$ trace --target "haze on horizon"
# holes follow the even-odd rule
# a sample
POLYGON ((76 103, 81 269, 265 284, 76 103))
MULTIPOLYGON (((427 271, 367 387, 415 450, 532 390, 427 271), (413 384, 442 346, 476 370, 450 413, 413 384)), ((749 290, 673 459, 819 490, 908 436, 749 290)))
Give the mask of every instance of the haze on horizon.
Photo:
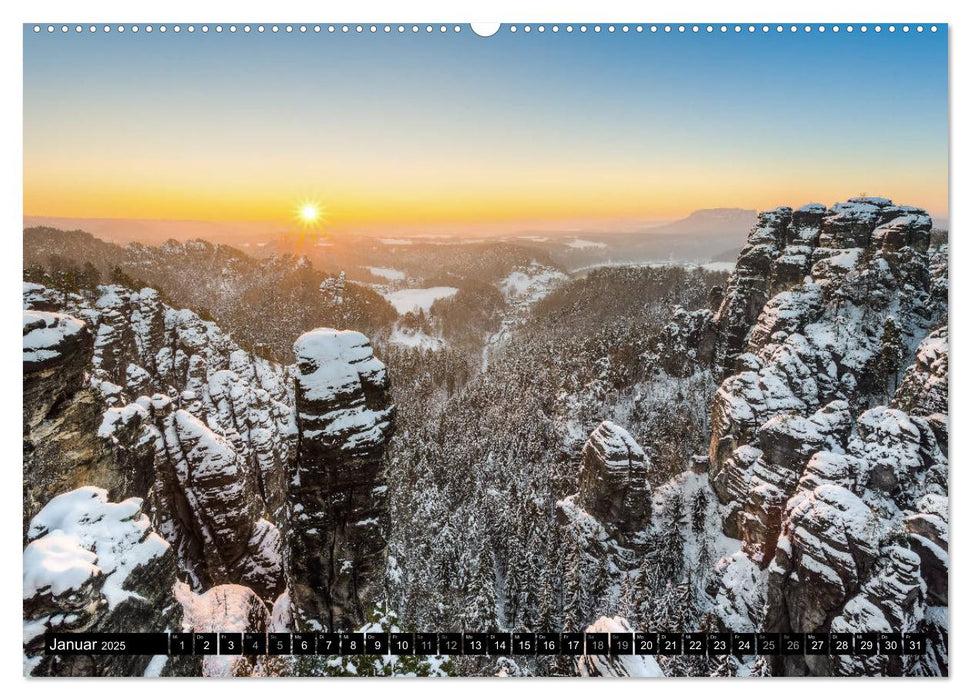
POLYGON ((947 33, 733 34, 508 33, 481 39, 470 32, 410 35, 81 33, 36 34, 24 27, 24 212, 26 217, 192 221, 287 229, 302 201, 316 201, 333 231, 481 231, 638 226, 683 218, 695 210, 720 207, 760 209, 818 201, 828 205, 865 192, 925 208, 942 219, 948 212, 947 33))

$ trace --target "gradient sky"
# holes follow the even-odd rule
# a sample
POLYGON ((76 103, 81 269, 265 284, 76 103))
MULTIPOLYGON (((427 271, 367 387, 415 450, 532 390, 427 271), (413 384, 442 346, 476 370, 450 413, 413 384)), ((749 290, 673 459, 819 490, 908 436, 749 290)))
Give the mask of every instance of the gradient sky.
POLYGON ((508 33, 482 39, 469 31, 426 34, 158 33, 36 34, 24 27, 24 210, 27 215, 211 220, 287 221, 301 199, 322 202, 332 223, 341 226, 522 220, 673 219, 699 208, 730 206, 759 208, 819 201, 829 204, 863 192, 882 195, 947 215, 948 137, 946 32, 677 34, 508 33))

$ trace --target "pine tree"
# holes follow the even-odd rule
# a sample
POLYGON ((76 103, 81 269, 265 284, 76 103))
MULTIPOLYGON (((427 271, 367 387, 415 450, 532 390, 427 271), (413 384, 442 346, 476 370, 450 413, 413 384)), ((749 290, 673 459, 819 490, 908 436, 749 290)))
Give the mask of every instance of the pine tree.
POLYGON ((579 631, 586 617, 586 608, 585 573, 582 558, 579 547, 575 541, 571 541, 568 545, 564 567, 565 572, 563 610, 564 626, 564 631, 579 631))
POLYGON ((707 585, 709 576, 712 568, 712 562, 711 543, 707 535, 702 534, 698 537, 697 552, 697 559, 694 571, 699 590, 704 590, 707 585))
POLYGON ((704 488, 699 488, 695 493, 692 501, 691 524, 691 529, 694 535, 698 536, 705 532, 708 506, 708 497, 704 488))
POLYGON ((684 535, 685 509, 683 496, 680 490, 674 490, 668 499, 665 508, 665 515, 660 534, 654 554, 659 568, 659 572, 663 580, 669 582, 680 582, 684 568, 684 535))
POLYGON ((558 528, 552 527, 545 538, 545 549, 543 559, 543 565, 540 569, 541 575, 541 583, 539 589, 539 607, 537 624, 539 629, 543 631, 555 631, 560 629, 562 621, 561 594, 563 590, 562 563, 559 543, 558 528))
POLYGON ((885 387, 889 387, 887 398, 898 388, 898 377, 900 365, 904 358, 905 352, 903 340, 903 331, 898 321, 892 316, 887 316, 884 323, 877 364, 880 375, 885 378, 885 387))
POLYGON ((493 631, 499 628, 496 611, 495 571, 491 552, 483 547, 479 554, 476 567, 471 581, 470 590, 472 597, 465 616, 465 627, 466 631, 480 632, 493 631))
POLYGON ((636 572, 632 585, 634 601, 633 603, 634 611, 633 619, 629 620, 634 628, 644 628, 648 625, 653 607, 653 599, 655 594, 656 576, 652 576, 651 571, 656 571, 655 567, 650 568, 646 562, 636 572))
POLYGON ((635 619, 636 615, 635 598, 635 585, 634 576, 629 573, 624 573, 621 580, 619 601, 617 606, 618 614, 627 620, 632 626, 636 625, 635 619))

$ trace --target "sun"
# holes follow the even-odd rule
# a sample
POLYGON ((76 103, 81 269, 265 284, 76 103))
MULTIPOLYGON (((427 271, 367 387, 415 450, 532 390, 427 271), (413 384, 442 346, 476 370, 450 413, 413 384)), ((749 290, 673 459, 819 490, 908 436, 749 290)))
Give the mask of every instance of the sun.
POLYGON ((313 199, 304 199, 297 204, 291 212, 296 225, 291 233, 293 245, 301 248, 319 243, 322 238, 327 237, 325 230, 328 218, 328 212, 320 202, 313 199))
POLYGON ((306 233, 321 230, 325 224, 327 217, 327 212, 324 206, 320 202, 313 199, 304 199, 298 203, 293 211, 294 218, 299 225, 300 230, 306 233))
POLYGON ((298 212, 299 218, 304 225, 308 226, 312 226, 319 221, 321 214, 320 207, 315 203, 307 202, 300 205, 298 212))

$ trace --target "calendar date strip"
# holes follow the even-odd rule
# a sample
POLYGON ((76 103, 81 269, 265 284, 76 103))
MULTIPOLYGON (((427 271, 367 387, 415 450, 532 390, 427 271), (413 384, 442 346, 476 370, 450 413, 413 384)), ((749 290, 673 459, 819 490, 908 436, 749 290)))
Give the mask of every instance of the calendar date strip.
POLYGON ((686 655, 708 656, 735 655, 921 655, 927 652, 927 636, 921 633, 648 633, 557 633, 549 632, 527 633, 330 633, 310 632, 288 633, 66 633, 47 632, 45 636, 45 652, 49 655, 325 655, 333 656, 474 655, 498 656, 565 655, 569 656, 686 655))

